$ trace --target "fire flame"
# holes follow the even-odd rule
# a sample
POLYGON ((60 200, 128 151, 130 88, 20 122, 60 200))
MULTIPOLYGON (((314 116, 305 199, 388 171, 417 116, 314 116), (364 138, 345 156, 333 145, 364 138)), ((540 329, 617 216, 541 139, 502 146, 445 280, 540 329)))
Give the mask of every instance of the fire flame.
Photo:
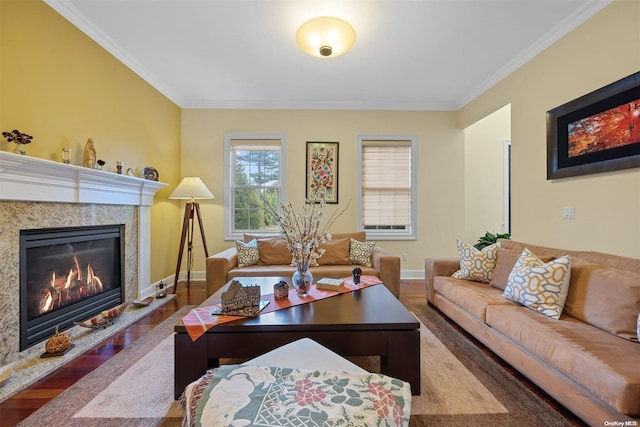
POLYGON ((41 299, 39 312, 41 314, 49 312, 58 307, 64 306, 68 303, 102 292, 104 288, 102 281, 95 273, 90 263, 86 267, 86 280, 83 279, 83 273, 78 260, 74 255, 74 263, 75 267, 70 268, 69 272, 63 280, 57 280, 55 271, 53 272, 49 286, 44 291, 41 299))

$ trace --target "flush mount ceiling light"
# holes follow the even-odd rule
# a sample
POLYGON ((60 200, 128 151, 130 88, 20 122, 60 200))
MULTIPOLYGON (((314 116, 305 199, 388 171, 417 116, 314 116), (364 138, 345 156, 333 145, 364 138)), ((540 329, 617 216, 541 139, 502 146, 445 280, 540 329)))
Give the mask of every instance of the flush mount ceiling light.
POLYGON ((317 57, 333 57, 341 55, 351 49, 355 43, 356 35, 352 26, 344 20, 338 18, 325 16, 312 19, 306 22, 300 26, 296 34, 296 41, 299 47, 307 54, 317 57))

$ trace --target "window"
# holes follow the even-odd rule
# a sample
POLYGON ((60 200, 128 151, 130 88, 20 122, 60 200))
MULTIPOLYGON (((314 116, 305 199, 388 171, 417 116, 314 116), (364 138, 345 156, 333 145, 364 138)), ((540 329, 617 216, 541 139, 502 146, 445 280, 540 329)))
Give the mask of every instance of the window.
POLYGON ((257 231, 266 233, 277 232, 277 227, 272 218, 266 216, 262 204, 263 198, 276 205, 280 203, 280 198, 283 193, 285 172, 284 167, 284 137, 277 135, 237 135, 227 134, 225 140, 225 239, 230 240, 241 238, 243 233, 257 231))
POLYGON ((417 137, 390 136, 358 136, 358 168, 359 172, 358 195, 358 225, 360 230, 366 230, 368 238, 383 240, 392 240, 415 239, 416 235, 415 225, 416 211, 416 184, 417 137))

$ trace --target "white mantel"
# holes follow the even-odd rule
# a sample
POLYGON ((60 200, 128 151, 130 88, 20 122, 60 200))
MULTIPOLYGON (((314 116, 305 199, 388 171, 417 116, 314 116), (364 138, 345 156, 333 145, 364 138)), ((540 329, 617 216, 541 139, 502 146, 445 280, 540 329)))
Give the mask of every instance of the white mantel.
POLYGON ((40 201, 76 203, 95 203, 125 205, 148 206, 153 205, 153 198, 156 192, 169 184, 125 175, 121 175, 94 169, 0 151, 0 199, 5 200, 40 201))
POLYGON ((94 169, 0 151, 0 201, 25 201, 63 203, 93 204, 130 205, 139 206, 138 221, 138 290, 141 298, 150 286, 150 209, 155 193, 169 184, 94 169))

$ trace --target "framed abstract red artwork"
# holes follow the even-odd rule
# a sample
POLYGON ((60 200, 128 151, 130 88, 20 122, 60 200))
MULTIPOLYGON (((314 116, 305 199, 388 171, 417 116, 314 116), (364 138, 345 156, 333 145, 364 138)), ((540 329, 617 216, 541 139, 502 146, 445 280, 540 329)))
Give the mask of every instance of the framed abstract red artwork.
POLYGON ((640 163, 640 72, 636 73, 547 112, 547 179, 553 179, 639 167, 640 163))
POLYGON ((319 201, 323 198, 326 203, 338 204, 338 160, 339 142, 307 142, 306 149, 306 155, 307 159, 306 168, 306 199, 310 201, 319 201))

